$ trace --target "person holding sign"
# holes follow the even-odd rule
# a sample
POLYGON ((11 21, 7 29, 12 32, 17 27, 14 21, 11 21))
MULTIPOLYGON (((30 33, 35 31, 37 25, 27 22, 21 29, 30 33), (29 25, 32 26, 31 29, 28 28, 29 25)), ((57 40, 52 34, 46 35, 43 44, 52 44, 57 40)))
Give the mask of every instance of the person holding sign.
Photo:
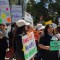
POLYGON ((47 24, 49 25, 46 25, 44 32, 44 36, 41 37, 39 43, 40 53, 42 60, 58 60, 58 51, 50 51, 50 42, 53 35, 53 28, 51 24, 47 24))
POLYGON ((14 43, 15 41, 14 48, 15 48, 14 51, 16 55, 16 60, 25 60, 24 55, 24 53, 22 41, 22 36, 26 35, 27 34, 26 31, 26 27, 25 26, 30 24, 28 23, 27 22, 23 20, 20 20, 16 22, 17 27, 18 25, 15 36, 14 40, 15 38, 14 43))

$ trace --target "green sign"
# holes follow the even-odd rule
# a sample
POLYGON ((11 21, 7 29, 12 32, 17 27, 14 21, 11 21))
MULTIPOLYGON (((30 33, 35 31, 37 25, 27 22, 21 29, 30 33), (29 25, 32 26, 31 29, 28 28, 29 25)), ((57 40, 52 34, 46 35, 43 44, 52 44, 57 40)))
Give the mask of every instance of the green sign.
POLYGON ((60 41, 51 41, 50 44, 50 50, 59 50, 60 48, 60 41))
POLYGON ((32 57, 30 56, 36 53, 34 52, 37 52, 36 46, 35 48, 31 49, 29 53, 25 54, 25 59, 30 58, 28 57, 32 57))
POLYGON ((37 49, 35 41, 33 32, 32 32, 28 35, 26 35, 22 37, 23 48, 25 60, 29 60, 37 53, 37 49))

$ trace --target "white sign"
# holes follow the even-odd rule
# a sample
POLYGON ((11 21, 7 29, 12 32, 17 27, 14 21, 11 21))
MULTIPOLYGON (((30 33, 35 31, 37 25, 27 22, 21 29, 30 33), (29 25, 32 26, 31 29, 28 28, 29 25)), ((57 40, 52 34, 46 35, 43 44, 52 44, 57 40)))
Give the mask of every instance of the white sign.
POLYGON ((22 19, 22 7, 19 5, 12 5, 11 12, 12 18, 12 22, 15 22, 21 19, 22 19))
POLYGON ((31 32, 29 36, 27 35, 23 36, 22 38, 23 48, 24 52, 25 60, 29 60, 37 53, 37 49, 34 36, 33 32, 31 32))
POLYGON ((25 12, 25 15, 24 20, 28 22, 33 26, 33 21, 32 17, 29 13, 25 12))
POLYGON ((9 0, 0 0, 0 23, 11 23, 11 18, 10 13, 9 0))

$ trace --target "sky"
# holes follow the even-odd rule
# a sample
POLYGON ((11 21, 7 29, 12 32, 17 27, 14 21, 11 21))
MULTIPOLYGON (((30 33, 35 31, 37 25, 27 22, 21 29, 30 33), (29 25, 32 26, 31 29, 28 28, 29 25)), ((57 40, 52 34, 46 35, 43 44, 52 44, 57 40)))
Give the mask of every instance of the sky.
MULTIPOLYGON (((40 3, 40 0, 35 0, 37 4, 39 1, 40 3)), ((56 0, 51 0, 54 2, 56 2, 56 0)), ((28 2, 30 0, 25 0, 28 2)))
MULTIPOLYGON (((35 0, 36 2, 40 2, 40 0, 35 0)), ((51 0, 54 2, 56 2, 56 0, 51 0)))

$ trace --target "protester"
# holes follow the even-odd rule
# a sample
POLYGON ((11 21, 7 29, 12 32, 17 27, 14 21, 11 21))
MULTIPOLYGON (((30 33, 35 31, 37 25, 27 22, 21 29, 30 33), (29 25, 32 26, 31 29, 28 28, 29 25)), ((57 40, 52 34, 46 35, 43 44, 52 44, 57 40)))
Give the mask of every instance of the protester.
POLYGON ((0 24, 0 29, 3 33, 6 38, 8 34, 7 35, 6 29, 6 25, 4 24, 0 24))
MULTIPOLYGON (((14 42, 13 41, 14 41, 14 38, 13 37, 15 36, 15 31, 14 30, 15 30, 16 23, 13 23, 11 24, 11 28, 10 31, 8 32, 8 37, 9 37, 9 52, 11 53, 9 54, 10 56, 9 57, 10 60, 12 60, 14 56, 14 48, 13 47, 14 46, 14 42), (11 54, 11 55, 10 54, 11 54)), ((10 27, 10 26, 9 27, 10 27)))
MULTIPOLYGON (((34 33, 35 30, 34 27, 29 24, 30 25, 26 25, 25 27, 27 35, 29 36, 32 31, 34 33)), ((34 56, 30 59, 33 60, 34 60, 34 56)))
POLYGON ((39 22, 37 23, 45 25, 44 16, 42 15, 40 15, 39 20, 39 22))
POLYGON ((44 31, 43 31, 45 27, 46 26, 44 26, 41 24, 37 24, 36 29, 36 31, 34 35, 35 36, 35 40, 38 47, 38 44, 40 37, 44 35, 44 31))
POLYGON ((8 38, 7 27, 6 25, 3 25, 3 30, 4 36, 8 38))
POLYGON ((37 57, 37 60, 41 60, 41 57, 39 53, 39 49, 38 45, 40 37, 44 35, 44 28, 46 27, 41 24, 37 24, 36 29, 36 31, 39 33, 35 34, 35 36, 36 42, 38 51, 37 55, 36 59, 37 57))
MULTIPOLYGON (((57 26, 56 30, 57 30, 56 36, 60 42, 60 26, 57 26)), ((60 60, 60 49, 59 51, 59 60, 60 60)))
POLYGON ((5 35, 4 37, 3 28, 3 24, 0 24, 0 60, 5 60, 6 50, 8 46, 7 41, 7 39, 5 35))
POLYGON ((14 23, 11 25, 11 29, 8 33, 9 39, 9 48, 12 48, 13 46, 13 36, 15 35, 15 31, 13 30, 17 30, 15 28, 16 23, 14 23))
POLYGON ((39 43, 40 53, 42 60, 58 60, 58 51, 51 51, 50 48, 50 41, 53 41, 50 39, 54 36, 53 33, 53 29, 52 25, 48 25, 50 24, 46 25, 44 32, 44 36, 41 37, 39 43))
POLYGON ((25 60, 24 55, 22 42, 22 36, 26 35, 27 34, 26 31, 25 26, 30 24, 28 22, 27 24, 24 20, 20 20, 16 22, 16 24, 18 27, 16 31, 15 40, 15 46, 13 47, 15 47, 14 51, 15 49, 16 59, 17 60, 25 60))
POLYGON ((46 27, 41 24, 37 24, 36 30, 39 31, 40 35, 40 37, 45 33, 43 32, 45 28, 46 27))

